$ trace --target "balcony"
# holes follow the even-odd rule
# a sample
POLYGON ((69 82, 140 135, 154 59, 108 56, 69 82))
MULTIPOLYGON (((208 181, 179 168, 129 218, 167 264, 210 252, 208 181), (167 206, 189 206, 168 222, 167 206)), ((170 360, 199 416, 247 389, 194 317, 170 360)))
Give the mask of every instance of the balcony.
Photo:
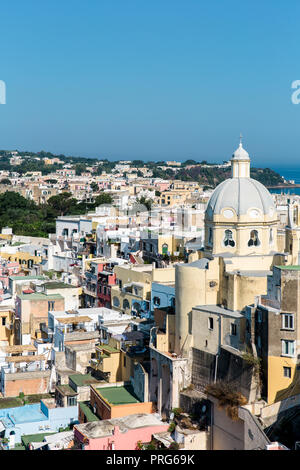
POLYGON ((91 290, 85 287, 83 288, 83 292, 87 295, 91 296, 95 298, 97 298, 97 291, 91 290))

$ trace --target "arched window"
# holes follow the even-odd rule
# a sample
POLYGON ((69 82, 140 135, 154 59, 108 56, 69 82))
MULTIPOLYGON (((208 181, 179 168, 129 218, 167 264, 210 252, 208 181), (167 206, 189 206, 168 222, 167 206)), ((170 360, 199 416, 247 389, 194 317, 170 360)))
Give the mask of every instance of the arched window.
POLYGON ((233 235, 232 231, 227 229, 226 231, 225 229, 225 233, 224 244, 225 246, 229 246, 234 247, 235 245, 235 243, 233 239, 233 235))
POLYGON ((130 305, 128 300, 126 299, 124 299, 123 304, 123 309, 126 309, 130 308, 130 305))
POLYGON ((132 306, 132 313, 137 315, 139 316, 141 312, 141 305, 139 303, 135 302, 134 302, 132 306))
POLYGON ((258 231, 256 230, 252 230, 250 233, 250 238, 248 242, 248 246, 258 246, 260 245, 260 241, 258 237, 258 231))
POLYGON ((162 246, 162 254, 166 254, 167 256, 168 252, 168 244, 164 243, 162 246))
POLYGON ((115 307, 119 307, 120 306, 120 302, 118 297, 114 296, 113 299, 113 304, 115 307))

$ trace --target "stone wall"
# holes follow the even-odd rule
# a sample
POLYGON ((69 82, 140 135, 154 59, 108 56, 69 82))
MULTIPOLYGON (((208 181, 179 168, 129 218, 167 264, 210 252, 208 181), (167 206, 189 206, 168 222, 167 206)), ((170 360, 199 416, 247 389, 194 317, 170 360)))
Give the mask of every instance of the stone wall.
POLYGON ((215 377, 217 381, 222 381, 229 382, 248 399, 252 398, 253 387, 252 366, 246 363, 243 359, 241 353, 228 347, 221 347, 219 357, 201 350, 193 348, 192 375, 192 383, 197 390, 204 391, 206 386, 210 383, 214 383, 215 377))

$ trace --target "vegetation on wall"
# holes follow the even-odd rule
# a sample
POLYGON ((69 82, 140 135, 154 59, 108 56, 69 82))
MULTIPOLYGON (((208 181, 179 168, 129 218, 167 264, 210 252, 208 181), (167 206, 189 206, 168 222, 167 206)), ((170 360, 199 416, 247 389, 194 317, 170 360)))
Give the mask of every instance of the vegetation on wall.
POLYGON ((238 420, 238 407, 247 404, 247 399, 238 391, 233 389, 232 384, 222 382, 218 382, 216 383, 207 385, 205 391, 207 393, 218 399, 218 404, 220 408, 225 408, 227 416, 234 420, 234 421, 238 420))

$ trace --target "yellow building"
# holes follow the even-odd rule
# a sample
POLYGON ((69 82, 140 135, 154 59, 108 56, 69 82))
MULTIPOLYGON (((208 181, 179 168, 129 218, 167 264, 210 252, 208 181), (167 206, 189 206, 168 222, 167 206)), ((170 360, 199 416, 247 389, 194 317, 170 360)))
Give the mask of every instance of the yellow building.
POLYGON ((0 253, 1 257, 7 259, 8 261, 12 261, 19 262, 22 268, 27 269, 25 268, 30 268, 35 264, 40 264, 42 260, 42 256, 35 256, 27 252, 25 252, 14 250, 7 250, 6 247, 5 247, 0 250, 0 253))
POLYGON ((116 285, 111 287, 111 296, 112 308, 119 311, 127 314, 131 313, 136 316, 140 316, 142 312, 150 312, 151 290, 152 282, 169 282, 174 281, 175 272, 174 267, 162 268, 156 268, 151 265, 146 264, 140 265, 133 265, 129 265, 115 266, 114 271, 116 275, 116 285))
POLYGON ((0 342, 7 342, 8 346, 14 345, 14 329, 13 325, 14 319, 14 314, 13 310, 6 307, 0 307, 0 342))
POLYGON ((185 203, 186 199, 190 196, 193 191, 192 190, 188 190, 182 189, 184 190, 175 190, 163 191, 159 197, 158 198, 158 203, 163 206, 168 206, 181 205, 185 203))
POLYGON ((131 355, 130 351, 126 351, 126 346, 121 344, 121 340, 111 337, 108 344, 101 344, 96 346, 96 353, 95 358, 92 362, 93 369, 105 380, 110 383, 114 383, 122 381, 129 381, 131 376, 133 376, 135 363, 143 360, 143 356, 131 355))

